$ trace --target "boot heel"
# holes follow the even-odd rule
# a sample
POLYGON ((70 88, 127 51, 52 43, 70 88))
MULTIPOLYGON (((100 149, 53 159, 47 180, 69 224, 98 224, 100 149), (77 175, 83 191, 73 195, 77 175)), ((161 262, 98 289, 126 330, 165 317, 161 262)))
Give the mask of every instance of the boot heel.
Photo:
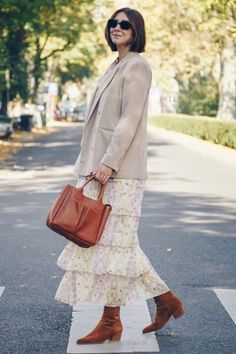
POLYGON ((184 315, 185 311, 183 306, 181 306, 176 310, 174 311, 173 316, 176 320, 177 319, 183 315, 184 315))
POLYGON ((111 336, 111 341, 119 341, 121 337, 122 333, 122 329, 121 331, 116 333, 117 334, 113 334, 112 338, 111 336))

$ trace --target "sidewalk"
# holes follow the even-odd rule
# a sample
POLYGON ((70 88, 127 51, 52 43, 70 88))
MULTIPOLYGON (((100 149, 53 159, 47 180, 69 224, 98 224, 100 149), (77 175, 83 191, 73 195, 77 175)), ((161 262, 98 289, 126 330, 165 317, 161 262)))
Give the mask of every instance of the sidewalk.
POLYGON ((23 131, 14 131, 12 135, 12 139, 2 140, 0 138, 0 168, 4 167, 4 164, 7 160, 12 158, 18 151, 34 141, 40 136, 54 133, 57 131, 55 127, 48 127, 43 129, 39 129, 33 128, 31 132, 23 131))

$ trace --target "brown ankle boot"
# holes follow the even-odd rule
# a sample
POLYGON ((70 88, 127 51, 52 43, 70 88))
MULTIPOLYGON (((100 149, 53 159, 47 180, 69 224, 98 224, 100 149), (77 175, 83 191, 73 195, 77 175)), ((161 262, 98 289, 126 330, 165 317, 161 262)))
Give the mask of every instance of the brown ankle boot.
POLYGON ((185 311, 184 312, 184 307, 182 303, 172 292, 168 291, 168 292, 154 298, 156 305, 156 314, 154 322, 148 326, 143 329, 143 333, 147 333, 158 330, 165 326, 165 325, 168 321, 172 315, 176 319, 183 315, 185 311))
POLYGON ((77 344, 86 344, 101 343, 107 340, 117 341, 120 340, 123 328, 120 318, 120 307, 111 307, 105 306, 104 309, 103 314, 101 319, 93 331, 86 336, 82 338, 77 340, 77 344))

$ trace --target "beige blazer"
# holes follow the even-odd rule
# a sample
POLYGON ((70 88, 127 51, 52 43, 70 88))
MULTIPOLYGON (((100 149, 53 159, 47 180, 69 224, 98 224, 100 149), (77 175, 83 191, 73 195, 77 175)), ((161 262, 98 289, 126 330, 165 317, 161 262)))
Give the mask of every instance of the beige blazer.
POLYGON ((147 121, 148 99, 151 82, 151 71, 149 65, 146 60, 137 53, 133 52, 129 52, 122 60, 115 65, 115 61, 101 78, 89 104, 84 126, 83 135, 81 143, 81 151, 75 165, 74 172, 77 176, 85 176, 90 174, 97 166, 100 162, 112 168, 113 172, 112 177, 117 178, 142 179, 147 178, 147 121))

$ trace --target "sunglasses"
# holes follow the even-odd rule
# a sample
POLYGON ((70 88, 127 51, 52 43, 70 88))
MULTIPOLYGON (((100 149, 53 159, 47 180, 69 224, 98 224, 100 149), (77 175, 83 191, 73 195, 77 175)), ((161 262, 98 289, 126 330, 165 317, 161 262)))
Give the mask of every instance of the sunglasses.
POLYGON ((111 28, 116 28, 119 23, 119 25, 122 30, 127 30, 131 28, 132 28, 132 26, 130 22, 125 20, 123 20, 120 22, 116 19, 109 19, 108 22, 108 26, 109 30, 111 28))

